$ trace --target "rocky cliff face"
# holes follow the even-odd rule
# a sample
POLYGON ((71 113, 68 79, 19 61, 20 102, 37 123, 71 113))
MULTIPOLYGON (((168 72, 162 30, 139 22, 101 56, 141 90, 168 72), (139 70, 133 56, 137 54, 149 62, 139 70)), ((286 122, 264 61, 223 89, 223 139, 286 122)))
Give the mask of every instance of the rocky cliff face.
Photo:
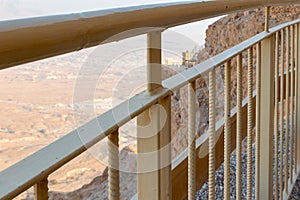
MULTIPOLYGON (((198 62, 201 62, 223 51, 236 45, 242 41, 246 40, 255 35, 263 31, 265 22, 264 9, 256 9, 245 12, 241 12, 229 15, 222 18, 209 26, 206 32, 206 38, 205 47, 198 55, 198 62)), ((198 129, 198 133, 201 134, 206 131, 208 118, 208 110, 206 109, 208 105, 208 91, 207 89, 208 79, 207 75, 205 75, 197 81, 197 95, 200 109, 198 129)), ((271 7, 270 14, 270 28, 280 24, 297 19, 299 19, 300 13, 300 7, 296 6, 289 6, 285 7, 271 7)), ((223 117, 223 85, 224 79, 223 66, 221 66, 216 70, 217 80, 217 96, 219 97, 216 103, 217 114, 219 119, 223 117)), ((232 66, 231 73, 232 79, 231 77, 232 88, 231 92, 232 104, 233 108, 236 104, 236 62, 233 58, 231 65, 232 66)), ((243 55, 244 58, 243 63, 244 64, 243 83, 246 86, 247 80, 246 55, 243 55)), ((247 87, 244 87, 243 90, 243 96, 246 97, 247 93, 247 87)), ((254 85, 255 83, 255 69, 254 71, 254 85)), ((255 56, 254 59, 254 67, 256 67, 255 62, 255 56)), ((254 53, 255 55, 255 48, 254 53)))
MULTIPOLYGON (((210 57, 216 55, 224 50, 229 48, 263 31, 264 29, 264 24, 265 20, 264 15, 264 9, 257 9, 245 12, 241 12, 229 15, 209 26, 206 32, 206 36, 205 49, 203 50, 205 54, 201 53, 201 56, 199 53, 199 61, 203 60, 203 55, 210 57)), ((300 7, 290 6, 286 7, 271 7, 270 14, 270 28, 280 24, 297 19, 299 19, 300 13, 300 7)))
MULTIPOLYGON (((198 55, 198 62, 203 61, 247 39, 264 30, 264 13, 263 9, 257 9, 246 12, 241 12, 226 16, 209 26, 206 32, 206 40, 205 47, 198 55)), ((187 147, 187 87, 177 90, 172 97, 172 157, 174 158, 187 147)), ((107 168, 102 176, 95 178, 90 184, 86 185, 79 189, 70 193, 60 193, 54 192, 50 193, 50 199, 107 199, 108 190, 107 181, 107 168)), ((206 73, 196 82, 197 91, 196 92, 198 109, 197 112, 197 132, 199 136, 207 130, 208 124, 208 77, 206 73)), ((270 23, 272 27, 287 21, 298 19, 300 15, 300 7, 287 6, 289 7, 272 7, 270 23)), ((121 173, 121 199, 130 199, 136 192, 136 179, 135 175, 126 173, 121 173)), ((221 119, 223 115, 223 84, 224 80, 223 65, 216 69, 217 85, 217 100, 216 104, 217 114, 217 119, 221 119)), ((235 106, 236 92, 236 65, 233 61, 232 66, 232 107, 235 106)), ((126 151, 121 154, 121 160, 131 163, 130 168, 136 166, 136 160, 128 160, 126 151)), ((168 77, 175 73, 172 71, 164 71, 164 77, 168 77)), ((244 67, 243 80, 246 85, 246 67, 244 67)), ((247 91, 245 87, 242 94, 246 97, 247 91)))
MULTIPOLYGON (((79 189, 72 192, 65 193, 57 192, 49 192, 49 200, 61 200, 65 199, 80 200, 103 200, 108 199, 108 170, 107 166, 102 175, 97 177, 93 179, 91 183, 84 185, 79 189)), ((120 166, 122 166, 123 171, 120 172, 120 186, 121 184, 120 191, 121 189, 120 195, 121 195, 120 199, 126 200, 129 199, 136 194, 136 174, 132 173, 122 172, 125 171, 132 172, 136 171, 136 159, 132 154, 135 150, 131 147, 125 147, 120 153, 120 166)))

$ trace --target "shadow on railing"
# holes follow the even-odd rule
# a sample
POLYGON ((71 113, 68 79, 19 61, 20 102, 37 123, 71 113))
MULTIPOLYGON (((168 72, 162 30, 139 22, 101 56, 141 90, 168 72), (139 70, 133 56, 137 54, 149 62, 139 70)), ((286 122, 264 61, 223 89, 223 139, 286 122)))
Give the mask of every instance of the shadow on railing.
POLYGON ((32 61, 65 53, 100 44, 110 35, 141 27, 163 27, 152 29, 138 29, 142 32, 127 32, 127 35, 120 35, 107 42, 126 38, 145 33, 148 34, 148 89, 117 106, 0 173, 0 199, 11 199, 35 184, 36 199, 48 199, 47 177, 52 173, 96 143, 108 136, 109 160, 109 199, 119 199, 119 173, 118 128, 137 116, 138 176, 138 198, 143 199, 194 199, 196 191, 208 180, 209 184, 209 199, 215 199, 215 171, 224 160, 224 199, 230 199, 230 154, 235 148, 237 161, 236 184, 236 198, 241 199, 241 166, 242 140, 247 136, 247 198, 252 199, 252 141, 255 136, 256 147, 255 166, 255 199, 287 198, 299 172, 300 160, 300 139, 297 135, 299 131, 299 106, 298 79, 300 75, 298 68, 300 55, 299 50, 300 20, 286 23, 261 33, 214 57, 162 82, 161 78, 161 31, 166 28, 239 10, 284 3, 294 3, 300 1, 220 1, 175 3, 93 12, 84 14, 48 17, 33 19, 1 22, 0 35, 0 63, 1 69, 32 61), (171 137, 171 108, 170 99, 172 92, 186 85, 189 87, 188 149, 171 163, 171 137), (209 131, 197 140, 195 126, 195 94, 196 88, 195 81, 204 73, 209 73, 209 131), (223 121, 216 123, 215 103, 216 99, 215 71, 216 67, 225 67, 225 112, 223 121), (237 108, 231 109, 231 69, 234 62, 237 66, 237 108), (247 87, 248 95, 247 100, 242 101, 242 81, 243 61, 247 61, 248 81, 247 87), (257 95, 253 97, 253 71, 254 65, 256 70, 256 87, 257 95), (284 153, 284 148, 289 150, 290 154, 284 153), (273 165, 276 174, 273 181, 273 165), (189 12, 178 12, 178 10, 189 10, 189 12), (103 23, 109 18, 111 23, 103 23), (278 136, 277 124, 280 124, 278 136), (288 128, 284 128, 284 124, 289 124, 288 128), (257 127, 254 136, 253 127, 257 127), (64 34, 67 29, 69 34, 64 34), (44 40, 45 33, 48 37, 44 40))

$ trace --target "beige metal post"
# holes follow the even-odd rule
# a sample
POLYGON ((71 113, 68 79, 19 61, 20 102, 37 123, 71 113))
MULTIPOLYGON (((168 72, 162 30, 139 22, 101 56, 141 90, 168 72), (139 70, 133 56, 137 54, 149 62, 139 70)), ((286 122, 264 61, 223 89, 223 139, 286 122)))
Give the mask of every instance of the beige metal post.
POLYGON ((274 158, 275 164, 274 171, 275 177, 274 185, 275 195, 274 199, 277 200, 278 198, 278 120, 279 96, 278 92, 279 86, 278 88, 279 82, 279 38, 279 32, 276 32, 275 47, 275 98, 274 117, 274 158))
POLYGON ((291 119, 290 138, 290 167, 289 171, 290 179, 290 184, 294 183, 293 182, 293 159, 294 161, 293 154, 294 153, 293 149, 294 143, 293 145, 294 135, 294 112, 294 31, 293 26, 290 26, 290 38, 291 50, 290 60, 291 70, 290 89, 290 107, 291 119))
POLYGON ((209 188, 208 199, 211 200, 215 200, 215 139, 216 141, 215 134, 215 123, 216 121, 215 116, 216 118, 215 109, 216 91, 215 84, 216 86, 215 73, 215 69, 212 69, 209 73, 209 131, 209 171, 208 178, 209 188))
POLYGON ((35 196, 35 200, 47 200, 48 198, 48 180, 47 178, 43 180, 42 180, 35 185, 34 188, 35 196))
POLYGON ((270 14, 270 6, 266 7, 265 8, 265 31, 268 32, 269 32, 269 28, 270 14))
POLYGON ((297 169, 298 169, 297 173, 299 174, 300 170, 300 116, 300 108, 299 104, 300 96, 300 92, 298 91, 300 87, 299 88, 300 80, 300 69, 299 71, 300 65, 300 44, 300 26, 298 23, 297 28, 297 54, 297 75, 296 73, 297 79, 297 86, 296 84, 297 90, 296 107, 296 113, 297 121, 296 128, 297 140, 296 145, 297 149, 297 169))
MULTIPOLYGON (((171 199, 171 154, 170 143, 171 139, 170 116, 170 95, 164 99, 160 100, 158 104, 153 106, 141 114, 137 118, 137 126, 138 124, 137 132, 138 140, 137 138, 138 158, 137 162, 138 170, 138 199, 171 199), (166 118, 163 120, 163 116, 166 118)), ((147 34, 147 43, 148 47, 147 54, 147 87, 148 95, 152 95, 153 91, 161 87, 161 31, 153 32, 147 34)))
POLYGON ((237 200, 241 200, 242 186, 242 122, 243 124, 242 117, 242 90, 243 87, 242 82, 243 65, 242 62, 242 54, 237 55, 237 126, 236 133, 237 131, 236 142, 236 198, 237 200))
POLYGON ((298 45, 298 26, 296 23, 294 26, 294 49, 295 65, 294 63, 295 71, 295 95, 294 100, 295 105, 294 112, 294 125, 295 123, 294 132, 294 168, 294 172, 293 172, 296 176, 298 175, 297 162, 297 124, 297 117, 298 119, 297 112, 297 107, 298 83, 298 45))
POLYGON ((147 61, 147 91, 151 93, 154 90, 160 87, 161 87, 161 38, 161 34, 160 30, 155 32, 151 32, 147 34, 147 61))
POLYGON ((280 65, 281 73, 280 71, 281 76, 280 81, 280 169, 279 174, 280 174, 279 178, 280 192, 280 199, 284 198, 283 197, 283 155, 283 141, 284 123, 284 30, 282 30, 280 31, 281 39, 281 45, 280 54, 281 56, 280 65))
POLYGON ((189 88, 188 93, 189 91, 188 98, 189 96, 188 103, 188 200, 194 200, 196 197, 196 130, 195 126, 196 112, 196 98, 195 93, 196 95, 195 85, 195 81, 194 81, 190 83, 189 84, 189 88))
POLYGON ((260 129, 262 134, 260 140, 262 144, 260 154, 260 175, 259 180, 260 184, 259 199, 264 200, 269 200, 273 199, 272 190, 273 192, 273 175, 272 171, 273 167, 273 148, 274 110, 274 47, 274 37, 272 36, 265 39, 261 42, 261 49, 262 53, 261 58, 262 58, 261 79, 261 107, 262 109, 261 114, 261 118, 260 129))
POLYGON ((253 109, 253 98, 252 100, 253 94, 253 47, 248 48, 248 72, 247 77, 248 77, 247 81, 248 95, 247 93, 248 98, 248 102, 247 107, 248 107, 247 118, 247 200, 251 200, 252 198, 252 149, 252 139, 253 121, 252 117, 253 109))
POLYGON ((138 199, 148 199, 146 198, 157 200, 159 199, 160 191, 159 184, 160 180, 159 173, 159 164, 158 160, 159 158, 159 154, 158 150, 160 145, 159 144, 159 137, 158 133, 159 127, 159 108, 156 106, 152 106, 151 108, 141 114, 137 118, 137 153, 138 151, 137 163, 138 175, 137 179, 138 187, 137 185, 138 195, 138 199))
POLYGON ((286 54, 286 91, 285 106, 286 118, 285 143, 286 150, 285 153, 285 177, 285 183, 284 190, 287 195, 288 193, 288 180, 289 176, 288 171, 289 168, 288 163, 289 158, 288 154, 289 144, 289 139, 290 129, 289 131, 290 123, 289 119, 290 117, 290 99, 289 97, 290 93, 289 89, 290 81, 290 72, 289 74, 290 66, 290 58, 289 60, 290 53, 289 55, 290 49, 290 42, 289 27, 286 27, 285 29, 286 33, 285 38, 286 42, 286 46, 285 50, 286 54))
POLYGON ((171 97, 170 95, 165 98, 159 101, 159 103, 162 107, 162 109, 160 109, 160 123, 164 123, 159 125, 161 128, 160 133, 160 186, 160 199, 172 200, 172 176, 171 161, 172 163, 171 156, 171 97), (165 120, 161 120, 163 115, 165 116, 165 120))
POLYGON ((119 180, 119 135, 118 130, 108 135, 108 164, 109 162, 108 171, 108 179, 109 189, 108 194, 109 200, 116 200, 120 199, 119 180))
MULTIPOLYGON (((159 161, 159 151, 160 146, 159 141, 159 107, 156 105, 150 108, 137 117, 137 148, 138 154, 146 155, 148 154, 147 160, 140 156, 138 156, 137 164, 138 170, 138 199, 159 199, 160 195, 160 189, 159 185, 160 181, 159 170, 160 166, 159 161), (150 163, 152 167, 149 169, 150 163)), ((147 34, 147 43, 148 47, 147 52, 147 90, 150 96, 154 90, 160 86, 161 80, 161 71, 160 67, 161 61, 161 32, 153 32, 147 34)))
POLYGON ((260 116, 261 108, 260 104, 261 92, 261 45, 259 42, 256 46, 256 140, 255 159, 255 198, 258 200, 259 200, 259 191, 260 187, 259 180, 260 172, 259 168, 260 162, 260 144, 261 146, 260 139, 260 133, 261 135, 260 126, 260 116))
POLYGON ((230 161, 231 145, 230 140, 231 142, 231 136, 230 138, 231 132, 231 126, 230 122, 231 116, 231 97, 230 99, 231 93, 230 95, 231 89, 231 69, 230 60, 225 63, 225 96, 225 106, 224 111, 225 109, 224 116, 225 121, 224 134, 224 200, 230 200, 230 161))

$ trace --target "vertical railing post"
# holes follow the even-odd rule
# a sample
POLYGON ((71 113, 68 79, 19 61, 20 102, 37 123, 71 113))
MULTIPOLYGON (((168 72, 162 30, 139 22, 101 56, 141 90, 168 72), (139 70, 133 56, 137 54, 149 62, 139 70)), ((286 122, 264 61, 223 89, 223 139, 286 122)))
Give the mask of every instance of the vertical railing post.
POLYGON ((293 148, 294 144, 293 143, 295 131, 294 133, 294 125, 294 76, 295 78, 294 69, 295 69, 294 64, 294 27, 292 26, 290 26, 290 41, 291 45, 290 60, 291 70, 290 89, 290 105, 291 119, 290 144, 290 169, 289 173, 290 177, 290 184, 293 184, 293 160, 294 160, 293 156, 294 152, 293 148))
POLYGON ((159 31, 154 31, 156 32, 151 32, 147 34, 147 90, 150 94, 156 89, 160 87, 161 87, 162 78, 161 77, 161 32, 159 31))
POLYGON ((297 160, 297 167, 296 167, 298 171, 297 170, 298 175, 300 171, 300 116, 300 108, 299 104, 300 96, 300 92, 298 91, 300 87, 300 66, 299 67, 300 63, 300 26, 298 23, 297 28, 297 56, 297 63, 296 68, 297 66, 296 83, 297 83, 296 88, 297 86, 296 93, 297 93, 296 100, 296 132, 297 136, 296 147, 297 156, 296 154, 297 160))
POLYGON ((48 179, 46 178, 37 183, 34 187, 35 200, 48 200, 48 179))
POLYGON ((172 163, 171 154, 171 96, 169 95, 163 99, 160 100, 159 103, 161 105, 162 109, 160 109, 160 126, 161 128, 159 136, 160 136, 159 140, 160 144, 160 178, 160 199, 172 200, 172 176, 171 161, 172 163), (165 118, 161 116, 163 116, 164 114, 165 118), (161 119, 164 118, 165 120, 161 119))
POLYGON ((259 171, 260 169, 259 185, 260 183, 259 199, 266 200, 273 199, 272 190, 273 192, 273 175, 272 171, 273 167, 273 148, 274 110, 274 51, 274 37, 272 36, 265 39, 261 42, 261 63, 261 101, 260 103, 261 107, 261 117, 260 130, 262 134, 260 136, 260 141, 262 145, 260 149, 260 164, 259 171))
POLYGON ((278 80, 279 72, 279 32, 276 32, 275 45, 275 99, 274 118, 274 157, 275 165, 274 169, 275 179, 274 183, 275 195, 274 199, 277 200, 278 198, 278 122, 279 94, 279 78, 278 80))
POLYGON ((248 100, 247 109, 248 107, 247 118, 247 173, 247 200, 251 200, 252 198, 252 154, 253 150, 252 145, 252 140, 253 134, 252 136, 253 126, 253 117, 252 119, 253 113, 253 85, 253 47, 248 48, 248 64, 247 83, 247 87, 248 93, 247 91, 248 100))
POLYGON ((255 196, 256 200, 259 200, 259 191, 260 187, 259 180, 260 172, 259 168, 260 162, 260 145, 261 147, 260 136, 261 133, 260 128, 260 120, 261 120, 260 116, 261 108, 260 104, 261 94, 261 45, 259 42, 256 46, 256 123, 256 138, 255 161, 255 196))
POLYGON ((297 164, 297 127, 297 108, 298 82, 298 61, 298 26, 296 23, 294 26, 294 60, 295 80, 295 87, 294 106, 294 126, 295 124, 294 131, 294 170, 294 174, 297 178, 298 173, 297 164))
POLYGON ((231 143, 231 122, 230 124, 231 116, 231 99, 230 95, 231 91, 231 64, 228 60, 225 64, 225 81, 224 88, 225 86, 225 91, 224 98, 225 96, 224 116, 225 123, 224 132, 224 200, 230 200, 230 163, 231 143))
POLYGON ((108 171, 109 195, 109 200, 119 200, 120 198, 119 176, 119 135, 118 130, 108 135, 108 163, 109 161, 108 171))
POLYGON ((196 121, 195 123, 196 117, 196 98, 195 93, 196 95, 195 81, 194 81, 190 83, 189 82, 188 99, 188 200, 192 200, 196 199, 196 121))
POLYGON ((208 182, 209 186, 208 197, 209 200, 214 200, 215 198, 215 139, 216 141, 215 135, 215 131, 216 113, 215 109, 216 91, 216 82, 215 78, 216 78, 215 72, 215 68, 213 68, 209 73, 209 131, 208 129, 209 135, 209 164, 208 182))
POLYGON ((268 7, 265 7, 265 31, 268 32, 269 32, 269 28, 270 14, 270 6, 266 6, 268 7))
POLYGON ((290 54, 290 42, 289 27, 286 27, 285 29, 286 33, 285 38, 286 45, 285 49, 286 55, 285 59, 286 67, 286 86, 285 105, 286 120, 285 137, 285 149, 286 147, 285 156, 285 174, 284 189, 286 196, 288 193, 288 180, 289 176, 288 172, 289 164, 288 166, 289 157, 288 152, 289 148, 289 144, 290 124, 290 99, 290 89, 289 91, 290 85, 290 58, 289 60, 290 54))
MULTIPOLYGON (((170 117, 170 95, 164 99, 160 99, 159 104, 153 106, 141 114, 137 118, 137 143, 138 157, 137 161, 138 171, 138 199, 171 199, 171 153, 170 142, 171 138, 170 117)), ((161 87, 161 31, 156 31, 147 34, 147 87, 148 95, 152 95, 153 92, 161 87)))
POLYGON ((237 131, 236 142, 236 200, 241 200, 242 190, 242 122, 243 124, 242 117, 242 97, 243 99, 242 90, 243 90, 242 79, 243 68, 242 59, 242 54, 237 55, 237 126, 236 133, 237 131))
POLYGON ((281 42, 280 47, 281 47, 280 52, 281 57, 280 64, 280 88, 280 161, 279 180, 279 186, 280 190, 279 195, 279 199, 282 199, 283 197, 283 141, 284 123, 284 31, 283 28, 280 32, 280 38, 281 42))

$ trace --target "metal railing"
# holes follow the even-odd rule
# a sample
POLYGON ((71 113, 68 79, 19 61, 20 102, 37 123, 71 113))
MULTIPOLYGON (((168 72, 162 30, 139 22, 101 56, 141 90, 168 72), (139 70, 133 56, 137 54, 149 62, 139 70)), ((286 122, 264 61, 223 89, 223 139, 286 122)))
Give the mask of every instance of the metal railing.
POLYGON ((209 199, 215 199, 215 171, 224 160, 224 199, 230 199, 230 171, 230 153, 236 148, 237 169, 236 176, 236 199, 241 199, 241 166, 242 140, 247 137, 247 199, 252 199, 252 173, 253 129, 256 125, 255 190, 255 199, 287 199, 300 169, 300 123, 298 102, 300 98, 298 90, 300 48, 300 20, 289 22, 268 30, 267 22, 265 31, 189 69, 162 82, 160 65, 161 61, 161 31, 167 28, 215 16, 257 7, 300 2, 296 1, 271 0, 261 1, 233 1, 185 2, 126 8, 95 12, 0 22, 0 70, 9 67, 73 51, 146 33, 148 38, 147 69, 148 86, 146 91, 135 96, 94 119, 0 173, 0 199, 11 199, 30 187, 35 186, 35 199, 48 199, 47 177, 56 170, 104 138, 108 136, 109 160, 109 199, 119 199, 119 172, 118 129, 132 118, 137 117, 138 172, 145 172, 138 174, 138 199, 195 199, 196 190, 200 188, 204 182, 209 181, 209 199), (189 87, 188 149, 171 163, 171 93, 186 85, 189 87), (204 73, 209 73, 209 132, 196 139, 195 122, 195 81, 204 73), (224 120, 216 122, 216 87, 215 68, 225 65, 225 109, 224 120), (237 62, 237 108, 231 108, 230 89, 231 70, 233 62, 237 62), (242 100, 242 86, 243 60, 247 61, 248 81, 248 99, 242 100), (254 60, 256 72, 256 97, 253 93, 253 78, 254 60), (110 35, 126 32, 106 40, 110 35), (151 138, 143 136, 154 133, 151 138), (162 116, 166 119, 162 125, 161 121, 162 116), (113 117, 118 112, 118 118, 113 117), (273 185, 273 170, 275 174, 273 185), (189 12, 175 12, 179 10, 189 12), (278 123, 280 124, 278 137, 278 123), (246 53, 247 57, 242 56, 246 53))

